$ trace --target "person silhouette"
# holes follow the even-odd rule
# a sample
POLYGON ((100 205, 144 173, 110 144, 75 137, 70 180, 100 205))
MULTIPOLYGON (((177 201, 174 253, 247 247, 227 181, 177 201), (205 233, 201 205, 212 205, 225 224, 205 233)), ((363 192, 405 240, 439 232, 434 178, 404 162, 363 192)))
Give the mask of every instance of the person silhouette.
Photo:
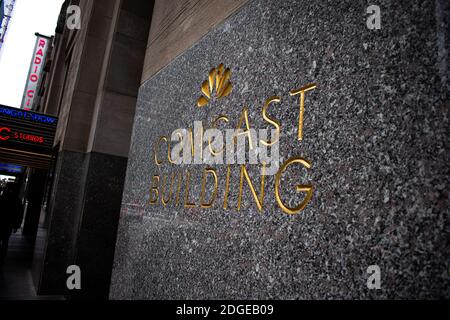
POLYGON ((7 253, 9 240, 13 232, 16 233, 21 226, 23 218, 23 207, 19 197, 19 185, 12 183, 8 183, 0 197, 0 267, 3 266, 7 253))

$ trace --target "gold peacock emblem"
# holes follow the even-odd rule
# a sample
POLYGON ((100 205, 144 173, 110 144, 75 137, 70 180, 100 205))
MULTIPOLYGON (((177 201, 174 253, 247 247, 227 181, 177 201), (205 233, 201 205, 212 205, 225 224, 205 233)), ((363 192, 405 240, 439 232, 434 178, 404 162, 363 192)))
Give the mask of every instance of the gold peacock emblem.
POLYGON ((215 97, 220 99, 226 97, 231 93, 233 89, 233 85, 230 81, 231 76, 231 72, 229 68, 225 69, 224 64, 220 64, 217 68, 213 68, 209 73, 208 80, 202 83, 201 91, 203 95, 198 99, 198 107, 200 108, 204 107, 208 105, 215 93, 215 97))

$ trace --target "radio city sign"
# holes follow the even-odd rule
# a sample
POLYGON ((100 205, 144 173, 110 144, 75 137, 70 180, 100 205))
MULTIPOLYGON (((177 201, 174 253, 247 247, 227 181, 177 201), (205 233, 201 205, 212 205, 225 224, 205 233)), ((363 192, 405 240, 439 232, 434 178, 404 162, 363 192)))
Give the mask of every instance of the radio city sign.
POLYGON ((30 110, 34 108, 34 104, 36 97, 38 94, 39 87, 42 80, 44 66, 47 53, 48 49, 50 45, 51 38, 37 34, 36 33, 37 38, 30 66, 22 101, 21 108, 26 110, 30 110))
MULTIPOLYGON (((297 132, 295 140, 299 143, 305 139, 304 122, 307 96, 317 88, 316 84, 307 84, 292 89, 288 94, 289 100, 298 110, 298 118, 291 123, 283 124, 271 114, 271 109, 279 107, 284 100, 279 96, 268 97, 260 110, 260 119, 251 119, 248 107, 243 107, 239 117, 233 119, 225 114, 217 114, 214 120, 206 131, 201 121, 197 121, 189 128, 176 129, 170 136, 160 136, 153 144, 153 153, 152 160, 159 172, 153 174, 149 192, 149 204, 154 205, 208 209, 218 207, 228 210, 232 207, 229 201, 233 192, 237 194, 237 211, 242 210, 244 190, 249 191, 255 205, 260 212, 264 211, 267 195, 272 195, 282 212, 295 216, 307 207, 313 197, 314 185, 300 180, 295 186, 296 199, 286 199, 287 189, 285 176, 291 173, 306 172, 312 168, 311 162, 302 156, 296 156, 282 162, 279 155, 281 134, 291 126, 295 126, 297 132), (201 176, 193 177, 193 170, 173 170, 171 175, 161 173, 167 169, 183 165, 206 165, 201 176), (275 182, 274 190, 268 194, 266 180, 266 176, 274 176, 275 182), (270 129, 255 130, 252 124, 261 121, 265 122, 270 129), (193 181, 201 181, 200 194, 193 194, 193 181), (252 175, 248 165, 259 165, 260 174, 252 175), (226 166, 226 174, 219 175, 218 166, 226 166), (239 182, 232 186, 234 180, 239 182), (231 125, 234 121, 238 125, 231 125), (239 179, 232 179, 233 175, 239 179), (224 186, 222 191, 219 186, 224 186)), ((207 108, 212 100, 219 101, 231 95, 233 91, 231 70, 222 64, 210 71, 206 79, 201 86, 201 95, 197 102, 197 108, 207 108)))

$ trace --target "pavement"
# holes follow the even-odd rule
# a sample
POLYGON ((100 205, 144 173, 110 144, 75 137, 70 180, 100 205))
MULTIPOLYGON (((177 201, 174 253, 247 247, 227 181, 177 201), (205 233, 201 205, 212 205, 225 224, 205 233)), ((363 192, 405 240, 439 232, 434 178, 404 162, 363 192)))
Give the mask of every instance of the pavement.
POLYGON ((17 233, 10 238, 8 254, 4 266, 0 270, 0 300, 63 300, 62 297, 37 296, 31 273, 31 266, 34 244, 23 237, 22 237, 20 232, 17 233))

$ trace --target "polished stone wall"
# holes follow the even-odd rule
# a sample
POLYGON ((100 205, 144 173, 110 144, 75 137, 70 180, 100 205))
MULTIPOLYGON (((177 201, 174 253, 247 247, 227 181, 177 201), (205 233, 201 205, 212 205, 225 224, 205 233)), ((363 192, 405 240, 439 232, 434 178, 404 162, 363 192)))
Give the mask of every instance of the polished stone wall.
MULTIPOLYGON (((448 151, 448 3, 444 1, 378 1, 382 16, 381 30, 369 30, 366 25, 368 1, 299 1, 253 0, 145 83, 140 90, 123 199, 110 296, 114 299, 210 299, 449 298, 448 151), (280 209, 275 197, 275 176, 266 177, 264 207, 260 213, 245 181, 242 209, 237 211, 240 173, 240 166, 232 166, 227 210, 223 208, 226 185, 227 166, 215 166, 219 180, 217 200, 211 209, 199 208, 202 172, 207 165, 155 165, 153 149, 160 136, 170 136, 175 129, 192 127, 195 121, 202 121, 207 129, 220 114, 231 118, 227 128, 236 126, 244 106, 248 107, 251 126, 255 128, 271 127, 262 120, 261 110, 266 98, 279 95, 282 103, 271 105, 269 113, 282 124, 280 151, 283 162, 293 157, 303 157, 313 164, 309 171, 293 165, 282 180, 283 202, 293 207, 305 197, 294 189, 298 183, 314 184, 313 198, 304 211, 290 216, 280 209), (181 206, 174 199, 167 205, 150 205, 153 176, 167 177, 188 171, 191 175, 190 192, 196 208, 184 208, 185 174, 181 190, 181 206), (214 99, 204 108, 197 108, 201 85, 211 69, 222 63, 232 71, 233 93, 222 99, 214 99), (318 87, 307 94, 303 141, 298 141, 299 98, 289 92, 313 83, 318 87), (373 265, 379 266, 381 273, 381 290, 369 290, 367 268, 373 265)), ((247 169, 259 196, 260 165, 248 165, 247 169)), ((213 188, 209 183, 206 192, 210 196, 213 188)))
POLYGON ((38 294, 43 295, 59 295, 65 292, 67 278, 66 273, 67 267, 73 264, 73 259, 81 216, 80 214, 84 192, 84 187, 87 171, 89 166, 88 155, 75 152, 63 151, 58 155, 58 159, 55 170, 55 176, 53 192, 51 199, 51 208, 49 220, 51 221, 47 230, 47 235, 44 252, 45 253, 40 265, 36 265, 38 276, 36 280, 38 294))
MULTIPOLYGON (((34 270, 35 282, 40 295, 60 295, 65 294, 68 298, 77 299, 107 299, 109 290, 119 214, 120 205, 127 162, 126 158, 97 153, 82 154, 74 152, 64 151, 59 154, 55 174, 55 186, 52 197, 52 206, 50 212, 50 226, 45 230, 46 240, 43 260, 35 261, 34 270), (78 265, 82 271, 82 290, 69 292, 66 287, 67 275, 66 271, 69 265, 78 265)), ((38 246, 36 250, 43 250, 38 246)))
POLYGON ((74 254, 71 261, 83 270, 82 291, 69 292, 72 298, 87 299, 107 299, 110 285, 112 268, 120 210, 121 196, 123 192, 123 184, 125 177, 127 162, 126 158, 98 153, 89 153, 89 166, 84 187, 84 196, 82 204, 81 220, 79 226, 74 254))

